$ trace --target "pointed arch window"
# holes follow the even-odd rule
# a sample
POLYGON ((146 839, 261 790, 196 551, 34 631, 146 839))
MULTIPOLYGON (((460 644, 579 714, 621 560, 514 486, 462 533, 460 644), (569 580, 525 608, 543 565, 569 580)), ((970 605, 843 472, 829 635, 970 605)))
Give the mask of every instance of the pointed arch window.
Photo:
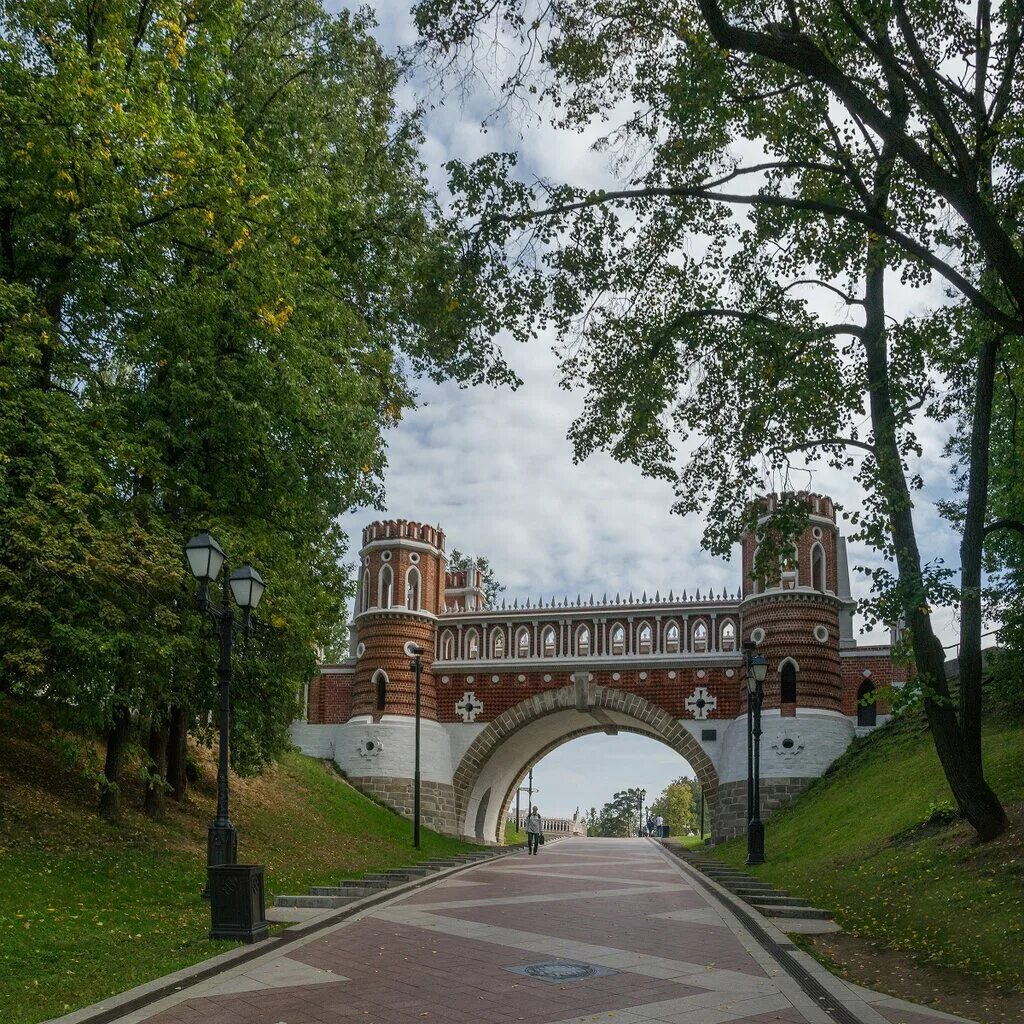
POLYGON ((386 709, 387 696, 388 676, 384 670, 378 669, 374 674, 372 678, 372 682, 374 689, 375 710, 382 713, 386 709))
POLYGON ((556 634, 553 626, 546 626, 542 633, 542 653, 544 657, 554 657, 556 652, 556 634))
POLYGON ((516 635, 516 656, 519 658, 528 658, 530 655, 530 635, 527 627, 520 627, 516 635))
POLYGON ((442 635, 441 640, 441 660, 445 661, 449 661, 453 660, 454 654, 454 638, 452 633, 446 630, 442 635))
POLYGON ((637 650, 639 654, 651 654, 653 650, 653 633, 651 627, 648 623, 644 623, 639 629, 637 641, 637 650))
POLYGON ((792 660, 788 660, 780 667, 780 700, 782 704, 795 704, 797 700, 797 688, 798 670, 796 665, 792 660))
POLYGON ((782 557, 780 564, 780 585, 785 589, 792 589, 799 586, 799 553, 797 547, 794 545, 789 554, 782 557))
POLYGON ((664 636, 664 649, 666 653, 679 653, 680 649, 680 630, 677 622, 672 622, 667 625, 664 636))
POLYGON ((366 611, 370 603, 370 584, 368 567, 364 565, 362 570, 360 611, 366 611))
POLYGON ((498 628, 492 633, 491 640, 491 657, 494 659, 501 659, 505 657, 505 636, 503 628, 498 628))
POLYGON ((591 633, 588 625, 582 625, 577 629, 576 636, 576 652, 577 656, 589 656, 592 650, 591 633))
POLYGON ((478 631, 473 627, 466 632, 465 647, 466 657, 470 660, 475 660, 479 659, 480 653, 480 640, 478 631))
POLYGON ((736 648, 736 626, 731 620, 727 620, 723 625, 721 631, 721 649, 724 651, 734 651, 736 648))
POLYGON ((378 606, 381 608, 391 608, 392 602, 394 587, 394 579, 393 572, 390 565, 384 565, 379 572, 378 585, 378 606))
POLYGON ((811 557, 811 569, 812 587, 816 590, 822 592, 826 592, 826 566, 824 549, 821 544, 816 543, 812 548, 811 557))
POLYGON ((406 579, 406 607, 410 610, 420 610, 420 577, 419 570, 414 566, 409 569, 406 579))
POLYGON ((693 630, 693 643, 692 648, 694 652, 706 652, 708 645, 708 630, 706 624, 702 621, 698 621, 693 630))
POLYGON ((865 679, 859 687, 857 695, 857 725, 861 727, 873 727, 877 725, 877 704, 875 698, 875 685, 871 679, 865 679))
POLYGON ((611 653, 614 655, 620 655, 624 654, 625 648, 625 632, 622 624, 615 624, 612 629, 610 636, 610 641, 611 653))

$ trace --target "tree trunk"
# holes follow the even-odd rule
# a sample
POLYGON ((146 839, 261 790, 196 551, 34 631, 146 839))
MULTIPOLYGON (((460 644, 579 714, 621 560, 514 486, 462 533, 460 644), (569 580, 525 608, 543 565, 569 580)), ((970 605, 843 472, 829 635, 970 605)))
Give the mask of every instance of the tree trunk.
POLYGON ((186 709, 178 705, 173 705, 170 711, 169 727, 167 776, 168 783, 171 788, 171 796, 177 801, 182 802, 186 799, 188 782, 186 769, 188 724, 188 715, 186 709))
POLYGON ((102 785, 99 804, 99 812, 108 822, 115 823, 120 820, 121 796, 119 781, 131 728, 131 714, 128 708, 119 706, 115 711, 113 722, 106 734, 106 754, 104 766, 104 781, 102 785))
POLYGON ((1001 338, 996 336, 980 343, 976 364, 977 375, 970 448, 969 476, 961 552, 961 611, 959 661, 960 727, 970 758, 981 767, 982 671, 981 637, 982 621, 981 578, 985 520, 987 512, 991 419, 997 356, 1001 338))
POLYGON ((923 682, 925 712, 939 759, 959 809, 983 841, 995 838, 1007 828, 1007 818, 997 796, 986 783, 980 758, 975 758, 957 722, 945 674, 944 651, 932 628, 912 512, 912 500, 903 469, 897 435, 897 423, 890 392, 884 301, 884 260, 881 251, 870 255, 865 294, 866 327, 863 341, 866 358, 869 398, 876 464, 881 492, 886 504, 903 598, 905 619, 910 630, 917 671, 923 682))
POLYGON ((158 710, 154 714, 150 727, 148 748, 149 760, 149 773, 144 800, 144 809, 147 816, 154 820, 162 820, 165 812, 166 778, 167 773, 169 728, 166 714, 158 710))

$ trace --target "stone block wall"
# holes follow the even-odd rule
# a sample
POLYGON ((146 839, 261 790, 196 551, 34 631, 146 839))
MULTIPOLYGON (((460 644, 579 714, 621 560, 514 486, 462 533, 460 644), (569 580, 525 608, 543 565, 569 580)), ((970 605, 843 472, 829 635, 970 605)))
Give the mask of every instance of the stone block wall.
MULTIPOLYGON (((443 834, 457 835, 455 791, 451 785, 434 782, 421 781, 421 826, 443 834)), ((379 776, 375 777, 350 777, 348 781, 371 798, 411 821, 413 814, 413 780, 408 778, 379 776)))
MULTIPOLYGON (((715 843, 744 835, 747 828, 747 784, 745 780, 719 784, 715 811, 712 821, 712 838, 715 843)), ((761 800, 761 819, 765 820, 784 803, 790 800, 804 791, 813 779, 807 778, 790 778, 786 779, 762 779, 760 784, 761 800)))

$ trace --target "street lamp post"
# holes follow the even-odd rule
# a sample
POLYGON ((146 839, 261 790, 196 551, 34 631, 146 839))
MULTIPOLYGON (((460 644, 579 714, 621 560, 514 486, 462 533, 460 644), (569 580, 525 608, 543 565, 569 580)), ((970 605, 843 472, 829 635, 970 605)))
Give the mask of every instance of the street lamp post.
POLYGON ((748 643, 744 645, 746 665, 745 681, 747 688, 748 720, 750 727, 748 738, 748 749, 750 753, 750 764, 748 770, 748 792, 749 796, 747 842, 747 865, 764 864, 764 830, 760 815, 760 771, 759 758, 761 727, 761 711, 763 699, 763 684, 767 675, 768 661, 764 656, 753 654, 754 645, 748 643))
POLYGON ((413 844, 416 849, 420 848, 421 769, 421 693, 422 657, 425 652, 424 648, 410 642, 406 647, 406 651, 412 658, 410 669, 415 675, 415 716, 414 739, 414 783, 413 806, 413 844))
POLYGON ((640 792, 640 808, 638 830, 638 835, 642 835, 644 827, 644 807, 646 799, 646 789, 642 789, 640 792))
MULTIPOLYGON (((251 616, 263 596, 265 584, 259 573, 247 563, 233 571, 229 570, 224 552, 218 543, 207 531, 192 538, 184 548, 192 574, 200 583, 198 607, 211 618, 218 642, 219 738, 217 812, 208 829, 207 882, 204 896, 211 897, 212 937, 238 938, 250 942, 267 937, 267 928, 263 913, 263 884, 262 867, 251 865, 237 866, 237 832, 229 818, 229 740, 233 649, 236 632, 250 635, 251 616), (235 867, 257 880, 254 885, 246 884, 253 896, 251 906, 243 907, 236 900, 227 905, 214 894, 213 879, 217 869, 235 867), (220 604, 210 599, 210 587, 222 573, 220 604), (241 618, 236 617, 231 598, 241 611, 241 618)), ((236 892, 238 885, 224 886, 224 892, 236 892)))

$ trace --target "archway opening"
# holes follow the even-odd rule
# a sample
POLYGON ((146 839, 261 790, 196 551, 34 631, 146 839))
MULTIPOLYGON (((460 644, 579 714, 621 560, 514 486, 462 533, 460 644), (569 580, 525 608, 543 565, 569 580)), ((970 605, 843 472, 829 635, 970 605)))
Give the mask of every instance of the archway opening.
POLYGON ((710 807, 702 806, 702 790, 688 761, 664 742, 638 730, 625 727, 612 731, 600 729, 564 740, 532 764, 513 789, 504 817, 507 831, 518 823, 521 831, 531 804, 537 807, 548 834, 630 837, 641 835, 687 836, 710 835, 711 821, 710 807))
POLYGON ((698 779, 713 818, 717 796, 718 779, 711 759, 697 738, 684 724, 650 702, 626 692, 597 687, 583 700, 571 686, 520 702, 487 725, 467 749, 453 776, 458 830, 466 836, 492 842, 502 842, 507 810, 521 781, 532 765, 572 740, 597 733, 631 733, 656 741, 677 756, 678 777, 692 775, 698 779))

